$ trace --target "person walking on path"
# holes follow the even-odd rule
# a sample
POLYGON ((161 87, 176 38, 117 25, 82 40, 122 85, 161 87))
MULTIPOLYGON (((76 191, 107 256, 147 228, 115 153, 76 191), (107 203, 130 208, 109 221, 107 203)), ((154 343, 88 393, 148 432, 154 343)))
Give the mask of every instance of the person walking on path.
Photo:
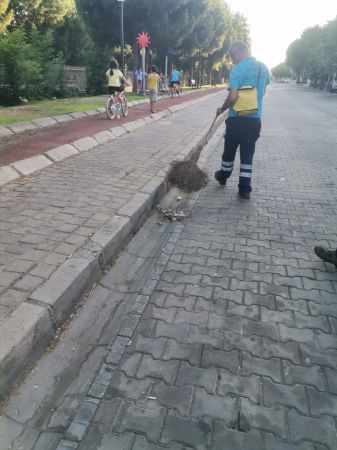
POLYGON ((150 70, 150 73, 148 77, 148 85, 150 104, 150 109, 152 113, 156 112, 154 108, 155 108, 155 103, 157 102, 158 88, 158 82, 160 78, 161 77, 157 74, 157 70, 156 66, 152 66, 150 70))
POLYGON ((138 67, 135 72, 136 84, 137 88, 137 92, 139 95, 142 90, 143 74, 143 73, 142 69, 139 67, 138 67))
POLYGON ((229 114, 226 120, 226 127, 224 151, 222 157, 221 169, 215 172, 215 178, 221 185, 225 185, 227 180, 232 174, 236 152, 240 145, 240 160, 239 195, 245 199, 249 199, 252 189, 251 185, 253 158, 255 149, 255 145, 260 135, 261 125, 262 102, 265 93, 266 87, 270 82, 269 70, 262 62, 258 62, 254 57, 250 56, 248 47, 243 41, 236 41, 231 46, 229 50, 229 55, 235 65, 230 74, 228 87, 229 93, 222 107, 218 108, 216 113, 219 115, 229 109, 229 114))

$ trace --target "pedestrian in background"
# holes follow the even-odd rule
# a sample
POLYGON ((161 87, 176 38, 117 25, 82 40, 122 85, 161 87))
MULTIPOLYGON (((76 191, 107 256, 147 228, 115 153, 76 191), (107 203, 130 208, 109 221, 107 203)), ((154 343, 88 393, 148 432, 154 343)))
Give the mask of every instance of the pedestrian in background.
POLYGON ((143 72, 141 68, 139 67, 138 67, 135 72, 136 83, 137 93, 139 94, 141 92, 142 88, 143 76, 143 72))
POLYGON ((252 190, 251 183, 254 151, 256 142, 260 136, 261 124, 262 103, 266 88, 270 81, 269 71, 263 63, 258 61, 250 55, 248 47, 243 41, 236 41, 231 46, 229 50, 229 55, 235 65, 230 74, 228 86, 229 93, 222 107, 217 109, 217 116, 229 109, 229 114, 226 121, 225 144, 222 159, 221 169, 215 172, 215 178, 221 185, 225 185, 227 180, 231 175, 233 170, 236 151, 240 146, 240 160, 239 195, 245 199, 249 199, 252 190))
POLYGON ((160 78, 160 77, 157 73, 157 67, 153 65, 150 70, 150 72, 148 76, 148 85, 150 104, 150 109, 152 113, 156 112, 154 108, 157 101, 158 89, 158 82, 160 78))

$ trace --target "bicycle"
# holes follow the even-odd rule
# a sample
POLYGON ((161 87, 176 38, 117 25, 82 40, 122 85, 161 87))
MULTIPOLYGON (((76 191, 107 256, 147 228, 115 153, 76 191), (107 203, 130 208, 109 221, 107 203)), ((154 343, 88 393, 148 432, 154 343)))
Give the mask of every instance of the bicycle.
POLYGON ((174 95, 177 95, 179 97, 181 96, 181 92, 180 85, 178 83, 174 83, 173 85, 174 86, 170 88, 170 94, 173 99, 174 95))
POLYGON ((123 116, 127 118, 128 112, 128 106, 126 98, 124 92, 122 92, 116 97, 113 95, 108 95, 106 106, 106 114, 108 119, 113 120, 116 116, 117 115, 119 119, 119 113, 122 112, 123 116))

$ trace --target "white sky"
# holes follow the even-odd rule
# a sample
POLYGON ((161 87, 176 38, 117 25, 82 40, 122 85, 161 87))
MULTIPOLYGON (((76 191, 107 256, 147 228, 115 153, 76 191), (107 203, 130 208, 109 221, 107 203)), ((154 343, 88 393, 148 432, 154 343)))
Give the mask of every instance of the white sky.
POLYGON ((250 32, 252 43, 252 54, 258 59, 266 63, 270 69, 285 60, 286 52, 288 45, 294 40, 300 37, 303 30, 308 27, 317 25, 323 25, 329 20, 333 20, 337 15, 337 0, 321 0, 317 1, 301 0, 228 0, 228 4, 230 5, 233 12, 240 12, 246 17, 250 28, 250 32))

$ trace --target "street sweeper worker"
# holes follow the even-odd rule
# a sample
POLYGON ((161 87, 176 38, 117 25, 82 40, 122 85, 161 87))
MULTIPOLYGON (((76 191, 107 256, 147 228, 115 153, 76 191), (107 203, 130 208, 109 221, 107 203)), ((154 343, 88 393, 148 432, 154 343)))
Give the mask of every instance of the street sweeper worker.
POLYGON ((227 180, 231 175, 233 170, 236 151, 240 146, 240 157, 239 196, 245 199, 249 199, 252 189, 251 185, 253 158, 255 149, 255 145, 260 135, 261 124, 262 103, 266 88, 270 81, 269 69, 262 63, 251 56, 247 44, 241 41, 236 41, 231 46, 228 53, 230 57, 235 65, 230 74, 228 86, 229 93, 223 105, 217 109, 217 116, 229 109, 229 113, 226 122, 225 142, 222 160, 221 169, 215 172, 215 178, 221 185, 225 185, 227 180))

